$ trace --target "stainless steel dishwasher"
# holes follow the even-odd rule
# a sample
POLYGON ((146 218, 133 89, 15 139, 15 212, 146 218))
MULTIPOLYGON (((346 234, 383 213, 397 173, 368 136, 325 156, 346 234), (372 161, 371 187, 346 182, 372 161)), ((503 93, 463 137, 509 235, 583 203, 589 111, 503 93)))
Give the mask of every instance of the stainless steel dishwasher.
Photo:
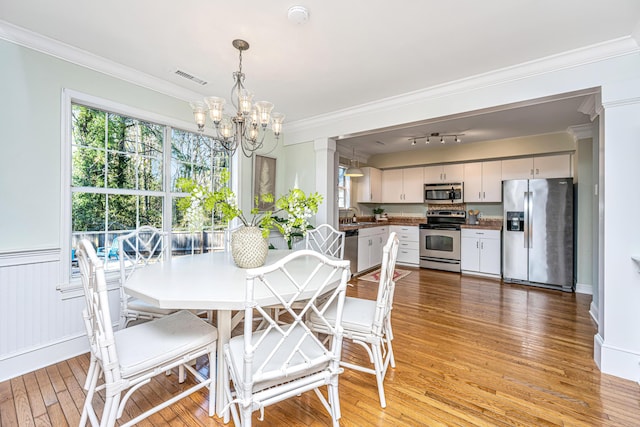
POLYGON ((356 274, 357 270, 358 262, 358 230, 356 229, 354 230, 345 230, 345 243, 344 258, 350 261, 350 269, 352 275, 356 274))

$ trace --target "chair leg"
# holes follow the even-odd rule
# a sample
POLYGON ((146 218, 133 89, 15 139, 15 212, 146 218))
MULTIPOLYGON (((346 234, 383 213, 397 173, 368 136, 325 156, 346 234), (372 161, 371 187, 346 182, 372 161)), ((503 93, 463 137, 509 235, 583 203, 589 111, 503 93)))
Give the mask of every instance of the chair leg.
POLYGON ((100 366, 94 361, 88 372, 87 381, 85 384, 85 388, 87 392, 79 424, 79 426, 86 426, 87 420, 90 419, 92 426, 98 423, 92 404, 98 379, 100 375, 100 366))
POLYGON ((209 376, 210 382, 208 387, 209 401, 209 417, 211 417, 215 414, 216 400, 217 383, 216 362, 216 350, 214 350, 209 353, 208 357, 209 361, 209 376))
POLYGON ((251 427, 252 423, 252 410, 251 405, 246 405, 248 406, 241 405, 240 412, 241 410, 241 423, 242 427, 251 427))
POLYGON ((341 413, 339 396, 338 387, 338 382, 337 378, 331 380, 331 381, 327 386, 327 391, 330 409, 331 410, 330 414, 332 418, 332 425, 335 427, 339 427, 339 420, 341 417, 341 413))
POLYGON ((393 334, 390 319, 387 319, 387 322, 386 329, 383 336, 387 343, 387 348, 390 356, 390 364, 392 368, 395 368, 396 366, 393 350, 392 346, 393 334))
POLYGON ((372 344, 372 349, 374 357, 374 365, 375 373, 379 395, 380 403, 382 408, 386 408, 386 402, 383 383, 385 371, 384 370, 384 364, 382 356, 382 351, 381 344, 372 344))
POLYGON ((100 423, 100 427, 111 427, 115 426, 117 418, 118 407, 120 402, 120 392, 114 396, 107 397, 105 400, 103 413, 102 418, 100 423))

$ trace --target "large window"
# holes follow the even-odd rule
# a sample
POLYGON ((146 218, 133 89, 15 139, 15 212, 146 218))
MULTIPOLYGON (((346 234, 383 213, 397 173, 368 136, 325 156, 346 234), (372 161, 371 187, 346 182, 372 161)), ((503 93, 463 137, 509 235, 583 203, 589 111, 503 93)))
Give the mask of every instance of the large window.
POLYGON ((187 131, 165 124, 145 120, 72 101, 70 130, 71 138, 70 221, 71 232, 70 253, 71 273, 75 272, 75 246, 80 239, 89 238, 98 250, 98 255, 104 259, 107 270, 118 268, 117 237, 143 225, 150 225, 169 232, 173 255, 208 251, 222 248, 222 233, 212 232, 211 217, 200 232, 187 231, 183 224, 183 213, 176 208, 176 200, 187 195, 177 188, 176 183, 179 178, 189 178, 212 189, 219 185, 220 171, 230 168, 228 156, 214 149, 213 138, 194 132, 187 131))
POLYGON ((344 175, 348 167, 340 165, 338 169, 338 207, 341 209, 346 209, 350 207, 350 177, 344 175))

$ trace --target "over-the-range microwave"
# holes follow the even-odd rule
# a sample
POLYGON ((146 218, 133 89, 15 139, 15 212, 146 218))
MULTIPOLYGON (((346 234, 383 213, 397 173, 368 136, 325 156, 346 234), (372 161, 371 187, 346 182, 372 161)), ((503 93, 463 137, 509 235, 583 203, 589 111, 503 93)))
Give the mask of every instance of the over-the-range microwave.
POLYGON ((436 183, 434 184, 425 184, 424 189, 424 195, 425 203, 432 204, 446 204, 463 203, 463 183, 436 183))

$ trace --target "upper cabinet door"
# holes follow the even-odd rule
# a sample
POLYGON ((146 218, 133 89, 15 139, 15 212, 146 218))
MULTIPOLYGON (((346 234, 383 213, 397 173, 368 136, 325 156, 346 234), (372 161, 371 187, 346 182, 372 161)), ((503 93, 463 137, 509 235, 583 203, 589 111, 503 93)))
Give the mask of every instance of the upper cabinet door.
POLYGON ((482 162, 478 162, 474 163, 464 163, 464 203, 475 202, 482 202, 482 162))
POLYGON ((463 182, 464 178, 464 164, 453 164, 449 165, 443 165, 443 182, 450 183, 454 183, 463 182))
POLYGON ((436 166, 427 166, 423 168, 424 184, 428 184, 437 183, 443 182, 443 165, 438 165, 436 166))
POLYGON ((382 171, 372 167, 363 167, 362 170, 364 174, 361 178, 356 178, 357 182, 358 193, 357 203, 380 203, 382 200, 381 192, 382 194, 381 183, 382 171))
POLYGON ((463 182, 464 176, 464 164, 451 164, 447 165, 427 166, 423 168, 424 178, 424 184, 441 183, 454 183, 463 182))
POLYGON ((562 155, 557 155, 534 157, 533 162, 533 178, 563 178, 572 177, 571 168, 571 154, 560 154, 562 155))
POLYGON ((403 170, 403 188, 404 198, 403 202, 408 203, 424 203, 424 189, 423 168, 419 167, 420 168, 408 168, 403 170))
POLYGON ((482 168, 483 198, 483 202, 502 202, 502 161, 488 161, 483 163, 482 168))
POLYGON ((502 160, 502 180, 528 179, 533 177, 533 158, 529 157, 525 158, 521 158, 505 160, 502 160))
POLYGON ((404 203, 403 196, 404 196, 402 188, 403 180, 403 173, 402 169, 382 170, 382 203, 404 203))

